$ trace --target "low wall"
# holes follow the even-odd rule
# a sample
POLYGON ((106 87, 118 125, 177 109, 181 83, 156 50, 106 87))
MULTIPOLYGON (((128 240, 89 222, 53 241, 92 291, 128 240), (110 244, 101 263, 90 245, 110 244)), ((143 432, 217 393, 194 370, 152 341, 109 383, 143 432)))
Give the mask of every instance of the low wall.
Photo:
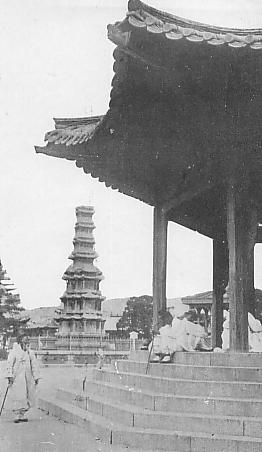
POLYGON ((101 347, 106 351, 111 353, 120 352, 126 353, 133 349, 139 350, 143 342, 142 340, 138 340, 132 341, 129 339, 121 339, 117 338, 113 339, 109 338, 105 338, 101 341, 97 338, 90 338, 89 341, 84 341, 83 337, 79 337, 75 335, 70 342, 69 337, 64 337, 65 341, 63 345, 61 339, 58 340, 56 337, 45 336, 35 337, 30 336, 30 347, 34 350, 46 350, 61 351, 68 350, 86 352, 90 351, 94 354, 101 347))
MULTIPOLYGON (((53 365, 51 364, 60 365, 79 365, 84 366, 90 364, 97 364, 99 358, 92 352, 73 350, 74 351, 58 350, 39 350, 35 352, 39 361, 44 365, 53 365)), ((129 351, 123 352, 111 352, 109 351, 104 353, 104 357, 103 361, 105 364, 109 364, 117 359, 129 359, 129 351)))

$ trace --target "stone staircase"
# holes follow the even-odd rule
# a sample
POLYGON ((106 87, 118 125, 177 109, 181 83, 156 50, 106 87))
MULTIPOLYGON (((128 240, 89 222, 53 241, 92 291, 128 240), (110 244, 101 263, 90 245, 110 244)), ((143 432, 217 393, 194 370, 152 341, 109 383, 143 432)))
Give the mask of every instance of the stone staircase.
POLYGON ((40 408, 64 420, 87 428, 97 436, 110 444, 127 446, 141 451, 145 450, 183 452, 262 452, 262 354, 233 354, 229 353, 177 352, 173 364, 150 364, 147 375, 146 368, 147 353, 134 352, 128 360, 117 361, 114 368, 94 369, 92 379, 86 382, 84 390, 82 380, 75 380, 70 388, 59 388, 55 398, 40 398, 39 403, 40 408))

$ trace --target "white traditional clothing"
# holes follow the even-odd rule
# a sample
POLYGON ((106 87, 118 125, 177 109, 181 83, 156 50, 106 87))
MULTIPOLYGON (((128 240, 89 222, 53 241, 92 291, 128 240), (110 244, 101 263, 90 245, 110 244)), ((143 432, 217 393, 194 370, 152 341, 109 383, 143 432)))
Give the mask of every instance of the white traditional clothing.
POLYGON ((15 343, 12 350, 10 352, 8 357, 7 366, 6 378, 13 378, 13 383, 9 389, 6 406, 11 408, 17 415, 22 415, 30 409, 35 403, 35 398, 36 388, 35 381, 39 379, 39 372, 36 358, 34 353, 31 349, 24 351, 18 343, 15 343))
POLYGON ((203 338, 206 338, 207 334, 202 326, 189 321, 185 318, 181 320, 175 317, 172 322, 172 325, 166 325, 159 330, 159 335, 155 336, 154 340, 153 351, 156 354, 167 354, 171 355, 173 353, 177 351, 191 351, 196 350, 200 343, 203 338))
POLYGON ((184 318, 181 322, 180 328, 179 332, 180 332, 179 336, 177 340, 177 345, 185 351, 191 351, 196 350, 201 342, 201 340, 207 337, 207 334, 202 326, 198 324, 196 324, 184 318))
POLYGON ((171 325, 165 325, 159 329, 159 334, 154 337, 153 346, 153 352, 156 354, 170 354, 174 352, 176 347, 176 343, 174 338, 173 335, 173 330, 171 325))
POLYGON ((248 317, 249 333, 248 335, 249 339, 249 348, 251 352, 262 352, 262 329, 261 322, 257 319, 255 319, 253 315, 250 313, 248 313, 248 317))
MULTIPOLYGON (((262 352, 262 329, 261 322, 257 319, 250 313, 248 313, 248 330, 249 350, 252 352, 262 352)), ((223 324, 222 341, 222 350, 229 350, 229 313, 227 313, 227 317, 223 324)))
POLYGON ((102 368, 104 364, 105 359, 105 355, 103 349, 101 348, 100 347, 97 353, 98 360, 96 368, 97 367, 98 369, 102 369, 102 368))
POLYGON ((221 337, 222 339, 222 349, 225 351, 229 349, 229 312, 227 311, 225 311, 225 319, 223 323, 223 329, 221 337))

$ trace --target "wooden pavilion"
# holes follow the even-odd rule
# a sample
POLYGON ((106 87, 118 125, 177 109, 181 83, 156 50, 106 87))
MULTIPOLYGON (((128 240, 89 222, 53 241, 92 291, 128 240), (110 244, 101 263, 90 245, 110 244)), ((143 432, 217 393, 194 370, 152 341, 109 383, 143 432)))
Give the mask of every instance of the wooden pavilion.
POLYGON ((124 20, 108 27, 108 38, 116 44, 113 81, 109 109, 105 116, 79 119, 55 119, 55 130, 46 134, 47 146, 35 149, 42 153, 75 161, 77 166, 114 189, 154 206, 153 270, 154 323, 157 324, 158 311, 166 306, 167 222, 172 221, 205 235, 213 239, 213 279, 212 334, 213 346, 221 346, 223 298, 226 286, 229 285, 230 312, 230 350, 235 351, 248 351, 247 313, 254 310, 254 245, 262 240, 262 212, 260 208, 262 196, 262 129, 261 125, 262 81, 262 30, 221 28, 190 21, 159 11, 146 5, 139 0, 129 0, 127 15, 124 20))
MULTIPOLYGON (((206 291, 208 292, 198 293, 193 295, 182 297, 181 302, 187 306, 191 309, 196 311, 198 315, 199 319, 202 313, 204 316, 205 329, 208 330, 210 321, 212 315, 213 291, 206 291)), ((262 290, 258 289, 255 289, 254 309, 253 313, 256 319, 262 320, 262 290)), ((223 309, 224 311, 229 309, 229 292, 226 288, 223 298, 223 309)))

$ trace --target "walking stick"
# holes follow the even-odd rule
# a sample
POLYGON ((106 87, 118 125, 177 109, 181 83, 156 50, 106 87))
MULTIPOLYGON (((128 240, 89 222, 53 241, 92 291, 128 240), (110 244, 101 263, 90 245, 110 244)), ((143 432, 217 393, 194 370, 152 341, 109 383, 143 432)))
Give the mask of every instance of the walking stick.
POLYGON ((8 392, 9 388, 9 384, 6 389, 4 397, 2 403, 0 411, 0 416, 1 416, 4 406, 8 392))
POLYGON ((147 364, 146 370, 145 372, 146 376, 149 368, 150 360, 152 353, 154 342, 154 332, 152 338, 151 347, 149 353, 147 364))

